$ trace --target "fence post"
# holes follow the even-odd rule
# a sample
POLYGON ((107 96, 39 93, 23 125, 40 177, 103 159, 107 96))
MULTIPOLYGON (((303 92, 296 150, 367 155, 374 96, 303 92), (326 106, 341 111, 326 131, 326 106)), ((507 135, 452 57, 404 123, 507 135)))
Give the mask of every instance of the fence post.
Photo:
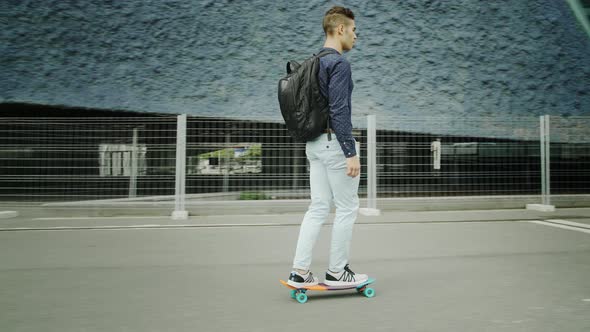
POLYGON ((186 134, 187 118, 186 114, 177 116, 177 131, 176 154, 176 165, 175 188, 175 209, 172 214, 172 219, 178 220, 180 219, 188 219, 188 211, 185 210, 185 192, 186 170, 186 134))
POLYGON ((550 194, 550 119, 550 115, 542 115, 540 118, 540 151, 541 173, 542 194, 541 192, 542 204, 526 204, 526 209, 548 212, 555 211, 555 206, 551 205, 550 194))
MULTIPOLYGON (((225 136, 225 146, 223 150, 224 151, 223 164, 223 192, 229 192, 229 177, 231 169, 231 167, 228 149, 230 149, 231 145, 231 135, 229 131, 228 131, 225 136)), ((229 130, 229 126, 228 129, 229 130)))
MULTIPOLYGON (((380 211, 377 207, 377 189, 376 166, 377 161, 376 156, 376 115, 367 115, 367 208, 363 208, 359 209, 359 212, 364 215, 371 216, 376 216, 380 215, 380 211)), ((357 153, 360 155, 360 149, 357 149, 357 153)))
POLYGON ((542 203, 545 205, 550 205, 550 194, 551 190, 550 179, 550 141, 551 143, 550 134, 550 119, 549 115, 544 115, 544 124, 545 128, 544 131, 545 137, 543 149, 544 149, 544 160, 543 165, 544 163, 543 182, 543 198, 542 203))
POLYGON ((134 128, 133 131, 132 147, 131 156, 131 170, 130 174, 129 193, 129 198, 135 198, 137 195, 137 184, 138 162, 138 147, 137 149, 138 141, 138 128, 134 128))

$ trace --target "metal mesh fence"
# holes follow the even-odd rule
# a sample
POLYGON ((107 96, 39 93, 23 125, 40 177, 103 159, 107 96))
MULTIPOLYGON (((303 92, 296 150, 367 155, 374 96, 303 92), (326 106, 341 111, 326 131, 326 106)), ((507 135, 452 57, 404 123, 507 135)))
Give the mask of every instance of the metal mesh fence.
MULTIPOLYGON (((175 195, 177 116, 164 117, 96 117, 0 118, 0 202, 31 204, 58 202, 103 201, 172 200, 175 195)), ((446 120, 434 117, 423 118, 395 117, 392 127, 376 129, 376 191, 379 198, 402 197, 481 196, 506 195, 539 195, 541 191, 541 168, 539 119, 535 117, 513 118, 509 121, 480 118, 446 120)), ((210 200, 284 200, 309 198, 309 172, 304 143, 293 142, 281 121, 256 121, 189 117, 186 130, 186 199, 195 201, 210 200)), ((590 194, 590 117, 551 117, 551 194, 590 194)), ((362 167, 359 194, 363 198, 367 193, 367 169, 368 134, 365 123, 356 118, 353 135, 359 143, 362 167)))
POLYGON ((453 122, 451 127, 443 127, 443 121, 435 117, 423 118, 405 118, 399 117, 395 122, 399 130, 389 131, 382 130, 377 132, 377 190, 379 197, 407 197, 493 195, 538 194, 540 190, 539 138, 538 120, 534 118, 515 118, 509 123, 487 119, 461 119, 453 122), (483 132, 492 133, 493 137, 482 137, 483 132), (412 130, 415 128, 424 128, 420 133, 412 130))
MULTIPOLYGON (((257 122, 238 120, 218 120, 189 118, 187 126, 187 177, 186 194, 195 197, 216 197, 224 199, 293 199, 309 197, 309 167, 305 153, 305 143, 296 142, 290 136, 282 124, 274 122, 257 122)), ((365 132, 361 130, 355 130, 354 135, 364 148, 363 144, 365 132)))
POLYGON ((50 202, 131 198, 156 195, 174 195, 174 181, 176 116, 168 118, 3 118, 0 122, 0 197, 1 201, 28 202, 50 202))
POLYGON ((550 116, 550 170, 551 194, 590 194, 590 117, 560 117, 550 116))

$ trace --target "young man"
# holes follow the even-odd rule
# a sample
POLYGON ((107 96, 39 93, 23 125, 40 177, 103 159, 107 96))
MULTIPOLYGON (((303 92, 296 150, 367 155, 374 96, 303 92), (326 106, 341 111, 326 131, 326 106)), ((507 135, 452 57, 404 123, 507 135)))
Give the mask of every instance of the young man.
POLYGON ((343 52, 352 50, 357 37, 353 11, 347 8, 336 6, 326 12, 323 21, 323 27, 326 37, 323 49, 332 52, 320 58, 319 80, 321 93, 328 99, 330 108, 330 127, 333 131, 331 137, 326 132, 315 139, 306 143, 306 155, 310 165, 310 177, 311 203, 301 225, 293 266, 288 282, 293 287, 311 286, 319 283, 318 277, 314 277, 310 269, 313 248, 322 226, 330 211, 332 201, 337 209, 333 227, 329 267, 325 275, 325 283, 332 286, 347 286, 361 284, 368 279, 367 275, 353 273, 348 264, 349 252, 353 228, 359 206, 358 191, 360 176, 360 161, 357 155, 355 140, 352 135, 351 106, 351 96, 353 88, 350 63, 342 56, 343 52))

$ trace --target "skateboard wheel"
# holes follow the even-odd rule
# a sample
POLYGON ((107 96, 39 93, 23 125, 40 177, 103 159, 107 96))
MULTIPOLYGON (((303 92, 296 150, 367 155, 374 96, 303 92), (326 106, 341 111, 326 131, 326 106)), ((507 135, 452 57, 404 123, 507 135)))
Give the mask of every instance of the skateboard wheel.
POLYGON ((363 292, 363 293, 367 298, 371 298, 375 296, 375 292, 374 289, 370 288, 366 288, 363 292))
POLYGON ((291 289, 290 295, 292 299, 295 299, 297 294, 297 290, 293 289, 292 291, 291 289))
POLYGON ((306 294, 304 293, 300 293, 296 296, 296 300, 300 303, 304 303, 307 302, 307 298, 308 299, 306 294))

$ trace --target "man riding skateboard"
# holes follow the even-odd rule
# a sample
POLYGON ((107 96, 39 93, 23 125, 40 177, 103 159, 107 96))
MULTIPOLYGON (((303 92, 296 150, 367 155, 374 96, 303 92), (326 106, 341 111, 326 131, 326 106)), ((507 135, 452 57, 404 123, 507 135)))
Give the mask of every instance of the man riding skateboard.
POLYGON ((355 273, 350 268, 348 263, 352 233, 359 206, 358 190, 361 165, 356 149, 356 141, 352 135, 351 98, 353 87, 350 64, 341 54, 352 49, 357 38, 353 11, 347 8, 336 6, 326 12, 323 21, 323 27, 326 37, 324 45, 320 52, 327 50, 331 53, 321 57, 318 78, 321 94, 328 99, 330 110, 330 129, 315 139, 306 142, 306 155, 310 165, 310 177, 311 203, 302 221, 293 264, 293 269, 289 277, 288 284, 297 288, 317 285, 319 281, 310 270, 312 258, 312 251, 320 232, 322 226, 329 214, 332 201, 336 208, 332 236, 329 267, 326 272, 324 284, 331 286, 352 286, 364 284, 368 279, 368 275, 355 273))

